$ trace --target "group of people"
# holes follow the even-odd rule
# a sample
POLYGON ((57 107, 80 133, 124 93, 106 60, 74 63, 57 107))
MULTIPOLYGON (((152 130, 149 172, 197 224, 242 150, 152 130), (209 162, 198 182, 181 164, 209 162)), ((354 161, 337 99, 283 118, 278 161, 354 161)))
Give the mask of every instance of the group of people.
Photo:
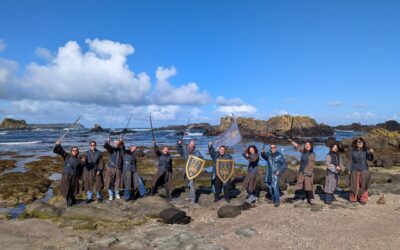
MULTIPOLYGON (((80 189, 79 180, 83 181, 83 189, 86 193, 88 204, 94 200, 94 191, 98 201, 103 202, 102 190, 106 186, 109 200, 120 199, 123 190, 125 202, 142 196, 156 194, 158 186, 165 185, 166 189, 166 199, 170 201, 172 192, 173 160, 168 147, 164 146, 161 151, 154 140, 153 142, 155 154, 158 158, 157 170, 151 181, 151 189, 147 191, 137 169, 136 146, 130 146, 127 150, 122 139, 114 141, 112 146, 109 139, 105 142, 104 147, 110 155, 107 165, 104 163, 102 152, 97 149, 95 141, 91 141, 89 150, 80 155, 78 147, 73 146, 68 154, 64 151, 59 140, 55 144, 54 153, 61 155, 64 159, 64 169, 61 181, 61 193, 65 198, 68 206, 72 206, 75 202, 75 196, 80 189)), ((368 161, 373 161, 373 149, 368 149, 364 139, 358 138, 353 143, 353 149, 351 153, 350 180, 350 202, 359 202, 366 205, 368 198, 368 184, 369 180, 368 161)), ((265 160, 267 167, 265 172, 264 181, 269 191, 270 201, 277 208, 280 204, 280 191, 279 186, 280 178, 287 168, 287 161, 282 153, 277 150, 277 145, 272 142, 268 151, 262 149, 261 158, 265 160)), ((307 202, 314 205, 314 189, 313 184, 315 157, 312 141, 307 141, 302 145, 288 139, 301 155, 295 190, 304 192, 307 202)), ((335 200, 334 194, 337 187, 341 172, 345 170, 339 151, 338 143, 333 143, 326 158, 325 203, 330 204, 335 200)), ((222 145, 215 149, 210 141, 208 147, 209 154, 214 163, 211 181, 215 202, 223 198, 229 202, 231 196, 230 192, 231 186, 230 180, 224 182, 216 173, 216 165, 218 160, 229 160, 233 158, 227 151, 227 147, 222 145)), ((252 145, 245 149, 242 155, 248 162, 247 174, 244 179, 242 184, 247 193, 246 202, 251 203, 257 200, 256 190, 259 167, 260 156, 256 146, 252 145)), ((177 143, 177 151, 186 162, 191 155, 203 159, 201 152, 196 148, 195 140, 190 140, 188 144, 184 145, 181 139, 177 143)), ((191 203, 197 203, 198 195, 195 178, 190 179, 185 176, 189 190, 191 203)), ((297 191, 294 199, 300 198, 297 191)))

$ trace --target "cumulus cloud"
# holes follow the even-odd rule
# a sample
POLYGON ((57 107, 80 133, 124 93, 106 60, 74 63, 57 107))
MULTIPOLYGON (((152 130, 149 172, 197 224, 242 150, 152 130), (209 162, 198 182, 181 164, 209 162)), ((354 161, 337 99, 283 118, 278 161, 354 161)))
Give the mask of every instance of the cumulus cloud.
POLYGON ((343 102, 339 101, 334 101, 327 104, 331 107, 342 107, 343 106, 343 102))
POLYGON ((5 99, 14 96, 14 89, 16 84, 16 80, 15 76, 18 69, 18 65, 17 62, 3 58, 0 58, 0 98, 4 98, 5 99))
POLYGON ((134 52, 132 45, 105 40, 85 40, 90 50, 84 53, 76 41, 68 41, 64 46, 59 48, 55 57, 47 65, 40 65, 36 63, 29 64, 26 68, 26 75, 23 80, 24 93, 20 93, 23 97, 35 99, 40 99, 45 98, 53 100, 68 101, 83 103, 94 103, 108 105, 117 105, 125 103, 142 103, 151 86, 150 79, 146 73, 141 73, 136 76, 129 68, 126 62, 126 57, 134 52))
POLYGON ((0 39, 0 52, 4 51, 6 49, 7 45, 3 39, 0 39))
POLYGON ((226 114, 233 114, 231 113, 238 114, 242 114, 240 115, 247 114, 253 114, 257 112, 257 108, 249 104, 244 103, 240 98, 225 99, 224 97, 220 96, 216 99, 218 105, 217 110, 218 112, 226 114))
POLYGON ((51 53, 48 49, 40 47, 39 47, 35 50, 35 54, 39 57, 46 60, 47 61, 49 61, 53 59, 53 57, 51 53))
POLYGON ((177 69, 173 66, 169 68, 158 67, 156 71, 156 79, 157 81, 154 95, 153 96, 153 102, 156 104, 183 105, 203 105, 209 103, 210 99, 209 94, 205 91, 200 91, 200 90, 196 83, 188 83, 178 87, 173 86, 169 81, 169 79, 177 74, 177 69))

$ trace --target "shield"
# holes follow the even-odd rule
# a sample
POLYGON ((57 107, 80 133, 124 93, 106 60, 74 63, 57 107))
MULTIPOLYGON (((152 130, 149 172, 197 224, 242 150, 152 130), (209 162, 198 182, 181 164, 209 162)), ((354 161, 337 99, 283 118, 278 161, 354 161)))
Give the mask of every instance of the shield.
POLYGON ((226 183, 232 177, 234 170, 234 160, 232 159, 218 159, 216 162, 216 173, 217 175, 223 183, 226 183))
POLYGON ((187 161, 186 166, 186 175, 189 180, 191 180, 195 178, 201 173, 203 168, 205 164, 205 160, 202 159, 198 157, 191 155, 190 155, 187 161))

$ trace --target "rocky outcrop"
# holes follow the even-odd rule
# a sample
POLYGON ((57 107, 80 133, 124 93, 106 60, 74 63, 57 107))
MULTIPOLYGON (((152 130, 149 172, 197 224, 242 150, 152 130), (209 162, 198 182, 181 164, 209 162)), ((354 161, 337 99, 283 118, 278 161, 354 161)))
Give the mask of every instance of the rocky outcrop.
POLYGON ((389 131, 400 131, 400 125, 397 121, 393 120, 389 120, 383 123, 379 123, 375 125, 362 125, 359 123, 353 123, 349 125, 340 125, 335 127, 335 129, 341 130, 356 131, 363 132, 367 132, 377 128, 381 128, 385 129, 389 131))
MULTIPOLYGON (((252 118, 237 117, 236 120, 242 136, 248 138, 264 140, 269 138, 277 140, 277 137, 287 136, 300 137, 322 137, 331 136, 334 134, 334 130, 326 124, 319 124, 312 118, 304 116, 296 116, 284 115, 270 118, 269 120, 260 120, 252 118), (292 126, 292 120, 293 122, 293 129, 292 126)), ((216 128, 211 127, 209 131, 204 135, 216 135, 223 132, 230 126, 233 121, 233 117, 224 117, 220 119, 220 125, 216 128)))
MULTIPOLYGON (((374 160, 371 166, 381 167, 385 167, 400 166, 400 132, 390 131, 381 128, 377 128, 372 130, 363 137, 366 141, 368 147, 374 149, 374 160)), ((351 149, 352 143, 355 138, 349 138, 341 141, 340 146, 343 151, 344 151, 343 158, 345 164, 349 165, 350 161, 349 157, 351 149)))
POLYGON ((28 128, 28 126, 25 120, 17 120, 9 118, 5 118, 2 122, 0 126, 1 129, 21 129, 28 128))
POLYGON ((88 132, 93 132, 97 133, 101 132, 105 132, 105 131, 99 124, 95 124, 93 128, 89 130, 91 131, 88 132))

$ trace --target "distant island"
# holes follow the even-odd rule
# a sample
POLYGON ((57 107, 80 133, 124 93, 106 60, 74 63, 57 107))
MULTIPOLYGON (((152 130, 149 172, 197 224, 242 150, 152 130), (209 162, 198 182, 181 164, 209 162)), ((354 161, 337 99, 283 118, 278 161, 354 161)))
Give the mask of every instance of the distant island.
MULTIPOLYGON (((68 128, 73 124, 71 123, 65 123, 45 124, 27 124, 25 120, 18 120, 10 118, 5 118, 0 125, 0 129, 61 129, 68 128)), ((86 128, 82 125, 83 124, 78 123, 73 126, 73 128, 78 129, 86 128)))

